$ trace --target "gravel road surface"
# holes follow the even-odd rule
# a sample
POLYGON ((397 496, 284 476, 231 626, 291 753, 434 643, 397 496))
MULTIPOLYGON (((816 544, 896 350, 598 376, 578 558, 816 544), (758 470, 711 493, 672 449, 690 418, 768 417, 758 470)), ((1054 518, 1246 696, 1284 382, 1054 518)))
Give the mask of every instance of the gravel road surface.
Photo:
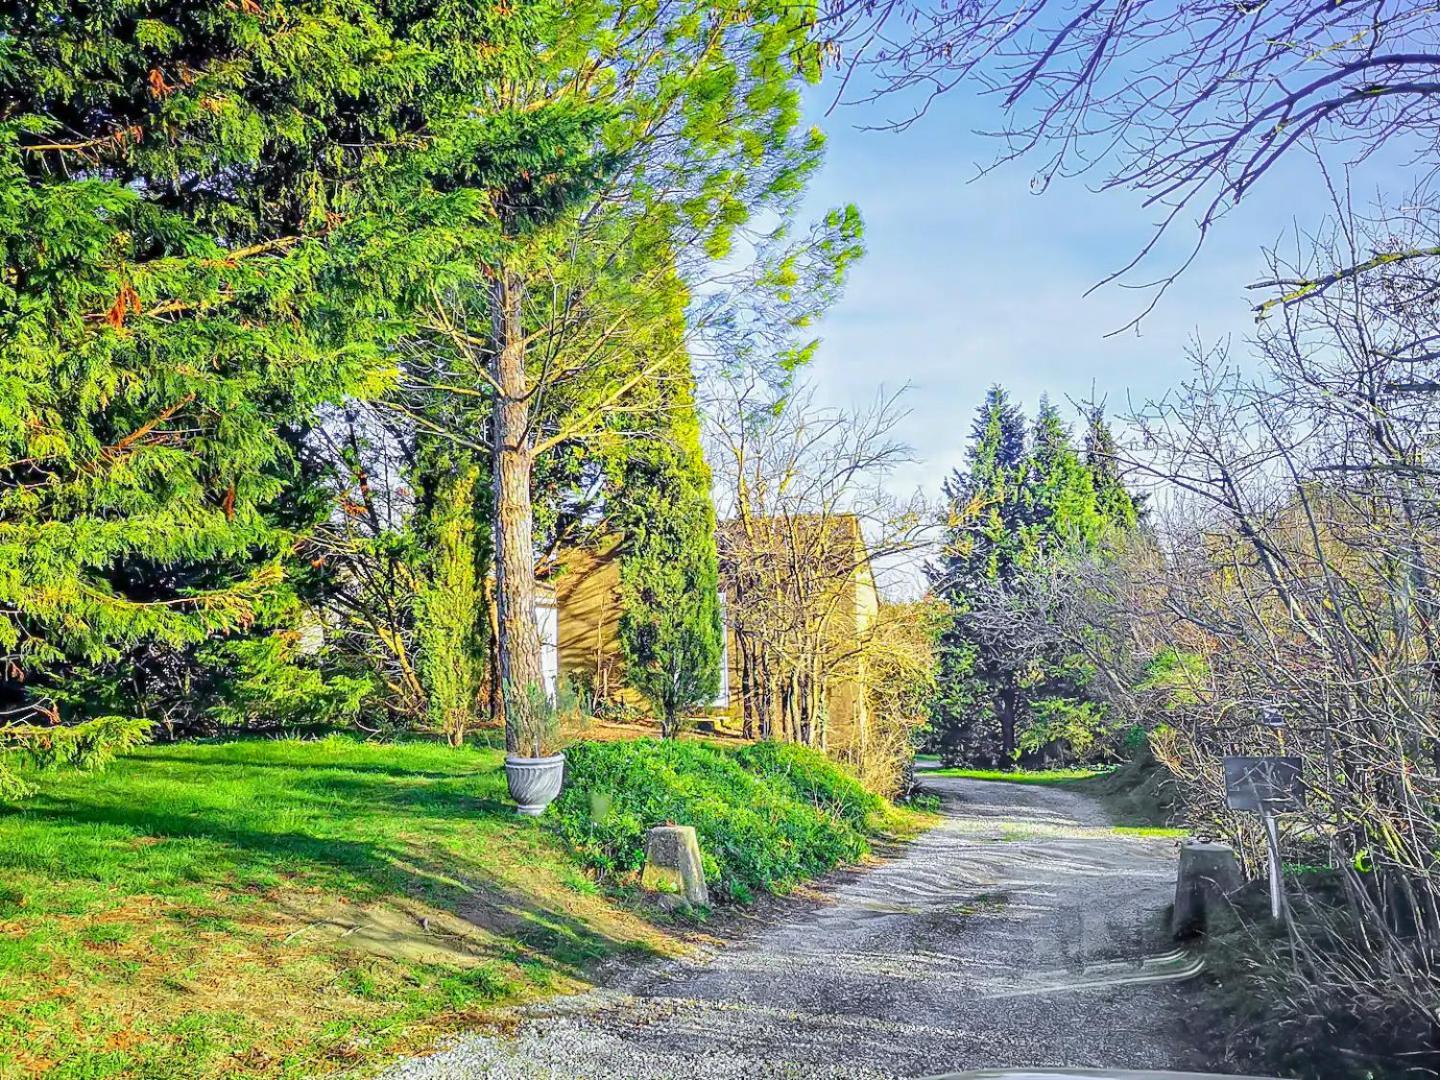
POLYGON ((472 1035, 390 1071, 390 1080, 587 1078, 745 1080, 786 1077, 879 1078, 920 1076, 983 1067, 1204 1068, 1208 1064, 1187 1046, 1183 985, 1150 979, 1167 968, 1158 916, 1174 890, 1175 841, 1117 834, 1098 805, 1073 791, 930 776, 925 785, 942 796, 945 821, 894 859, 841 885, 826 905, 795 915, 739 944, 680 961, 642 966, 610 987, 529 1007, 510 1036, 472 1035))

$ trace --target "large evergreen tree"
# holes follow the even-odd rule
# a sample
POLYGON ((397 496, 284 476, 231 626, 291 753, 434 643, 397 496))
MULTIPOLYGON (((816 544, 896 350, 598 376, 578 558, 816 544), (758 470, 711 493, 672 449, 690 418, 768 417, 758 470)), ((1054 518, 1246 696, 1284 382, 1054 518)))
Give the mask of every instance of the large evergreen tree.
POLYGON ((1101 517, 1113 527, 1121 529, 1131 529, 1139 524, 1141 517, 1141 500, 1127 489, 1121 477, 1118 445, 1102 409, 1097 406, 1089 409, 1086 415, 1086 430, 1083 447, 1085 464, 1092 477, 1095 489, 1097 505, 1101 517))
POLYGON ((3 732, 7 741, 52 750, 63 744, 83 755, 103 743, 102 729, 139 730, 111 717, 66 734, 45 674, 73 661, 100 662, 147 638, 183 646, 247 624, 278 581, 291 536, 270 510, 295 471, 284 428, 307 422, 319 405, 374 386, 379 355, 375 293, 331 259, 356 191, 355 159, 344 146, 384 137, 385 111, 351 109, 356 98, 390 96, 410 69, 366 5, 319 0, 279 9, 214 0, 163 3, 93 0, 11 6, 0 17, 0 229, 5 271, 0 284, 0 604, 0 640, 15 711, 3 732))
POLYGON ((1042 397, 1023 465, 1020 496, 1023 507, 1022 545, 1024 562, 1033 563, 1049 555, 1068 550, 1088 550, 1098 544, 1111 526, 1100 511, 1094 475, 1075 448, 1070 430, 1049 398, 1042 397))
MULTIPOLYGON (((806 5, 708 0, 659 5, 539 0, 521 5, 422 8, 408 33, 451 55, 448 87, 427 87, 415 107, 430 114, 427 148, 395 171, 394 182, 411 185, 390 242, 402 267, 417 267, 416 353, 426 356, 425 387, 486 400, 490 407, 488 430, 450 432, 457 441, 484 444, 492 476, 500 681, 507 701, 533 701, 526 689, 541 683, 540 648, 534 620, 535 481, 544 459, 604 437, 611 415, 634 408, 633 396, 674 367, 687 348, 686 314, 695 311, 688 286, 731 249, 748 220, 792 208, 819 156, 820 137, 798 127, 800 86, 819 71, 806 5)), ((507 746, 518 749, 526 717, 507 715, 507 746)), ((782 266, 769 282, 777 291, 788 287, 782 266)), ((412 409, 411 420, 423 427, 434 420, 412 409)))
POLYGON ((947 515, 942 552, 929 569, 932 587, 951 606, 952 618, 938 640, 937 692, 932 708, 932 723, 937 730, 944 754, 957 759, 998 759, 1014 750, 1014 709, 1018 674, 1005 652, 983 649, 962 621, 971 603, 987 588, 1002 587, 1020 572, 1024 549, 1025 514, 1021 495, 1024 478, 1026 436, 1024 416, 1001 386, 992 386, 976 413, 965 467, 956 470, 943 486, 947 515))
POLYGON ((954 474, 944 487, 948 508, 944 547, 931 569, 932 587, 951 607, 951 619, 940 640, 940 674, 931 715, 943 750, 950 758, 995 763, 1012 761, 1023 744, 1030 749, 1094 721, 1095 711, 1082 699, 1086 671, 1058 645, 1048 650, 1027 641, 1023 650, 1008 640, 995 613, 1022 584, 1023 574, 1044 562, 1099 553, 1112 538, 1136 525, 1136 509, 1114 466, 1113 439, 1101 416, 1090 416, 1090 457, 1081 455, 1057 409, 1044 398, 1027 438, 1024 420, 1001 387, 992 387, 978 412, 965 467, 954 474))
POLYGON ((710 492, 710 474, 700 447, 700 427, 691 389, 683 382, 664 404, 669 431, 631 446, 621 463, 615 526, 625 538, 621 567, 621 610, 619 634, 627 684, 646 696, 660 717, 663 736, 676 735, 687 712, 712 703, 719 691, 723 648, 715 515, 710 492))

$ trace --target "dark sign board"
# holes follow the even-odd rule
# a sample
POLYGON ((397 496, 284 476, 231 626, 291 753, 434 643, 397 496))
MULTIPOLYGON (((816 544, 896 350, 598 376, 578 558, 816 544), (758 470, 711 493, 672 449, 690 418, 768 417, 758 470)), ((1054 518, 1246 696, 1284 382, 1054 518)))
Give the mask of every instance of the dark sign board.
POLYGON ((1223 758, 1228 806, 1231 810, 1280 812, 1300 806, 1303 802, 1302 764, 1299 756, 1250 756, 1228 755, 1223 758))

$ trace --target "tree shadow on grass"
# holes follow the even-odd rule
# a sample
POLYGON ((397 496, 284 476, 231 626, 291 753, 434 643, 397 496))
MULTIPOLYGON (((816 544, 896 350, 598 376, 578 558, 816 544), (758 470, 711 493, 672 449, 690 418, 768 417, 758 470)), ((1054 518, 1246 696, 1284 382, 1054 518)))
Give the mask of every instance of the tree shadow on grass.
MULTIPOLYGON (((324 837, 301 831, 267 831, 224 817, 222 809, 169 811, 142 806, 48 800, 41 796, 19 808, 0 809, 0 819, 22 811, 29 820, 88 827, 113 825, 144 836, 207 841, 233 851, 233 858, 201 854, 191 876, 199 884, 244 889, 246 872, 266 871, 288 877, 309 896, 320 895, 348 905, 425 903, 479 932, 472 937, 452 926, 430 930, 422 916, 415 917, 416 934, 469 938, 478 959, 543 965, 546 970, 583 978, 589 965, 612 954, 653 955, 654 950, 640 942, 615 937, 472 864, 446 862, 408 842, 324 837)), ((515 821, 513 809, 495 800, 458 800, 424 785, 399 788, 341 776, 326 779, 322 785, 359 804, 380 799, 398 811, 417 811, 439 818, 489 819, 492 829, 502 819, 514 828, 534 827, 515 821), (458 804, 448 810, 444 800, 458 804)), ((315 917, 307 908, 283 898, 274 901, 281 911, 300 921, 315 917)))
POLYGON ((334 799, 358 807, 383 807, 398 813, 423 816, 435 820, 464 820, 494 824, 518 824, 514 806, 502 800, 504 778, 487 773, 464 776, 447 776, 434 781, 410 784, 378 783, 365 778, 340 774, 305 777, 300 782, 305 793, 334 799))
POLYGON ((459 765, 453 770, 420 768, 378 763, 356 763, 332 762, 302 763, 258 760, 241 756, 231 757, 180 752, 146 753, 140 751, 125 756, 151 764, 175 763, 203 767, 227 767, 276 771, 303 775, 312 773, 343 772, 402 778, 434 780, 459 780, 469 778, 490 776, 502 770, 503 766, 477 762, 471 767, 459 765))

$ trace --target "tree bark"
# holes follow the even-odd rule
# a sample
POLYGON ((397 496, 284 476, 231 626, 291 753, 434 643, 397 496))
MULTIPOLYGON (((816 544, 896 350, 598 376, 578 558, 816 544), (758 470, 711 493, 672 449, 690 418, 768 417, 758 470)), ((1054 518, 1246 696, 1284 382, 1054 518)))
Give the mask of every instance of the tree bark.
POLYGON ((768 740, 775 736, 775 724, 776 708, 774 675, 762 642, 757 639, 754 644, 754 683, 757 694, 757 715, 759 724, 758 737, 763 740, 768 740))
POLYGON ((498 627, 497 602, 493 578, 487 573, 484 588, 484 600, 486 608, 487 647, 486 661, 487 665, 486 682, 491 720, 504 723, 506 716, 500 686, 499 631, 498 627))
POLYGON ((541 749, 526 705, 531 687, 543 687, 541 648, 535 614, 535 586, 532 491, 533 455, 529 421, 530 405, 521 316, 522 290, 517 276, 501 268, 492 280, 491 305, 494 344, 488 365, 497 390, 492 429, 496 597, 498 630, 497 647, 501 694, 505 697, 506 747, 508 753, 535 755, 541 749))
POLYGON ((1000 690, 998 697, 998 712, 1001 725, 1002 747, 1005 763, 1012 761, 1016 746, 1016 726, 1017 688, 1012 685, 1007 685, 1000 690))
POLYGON ((756 695, 754 665, 748 641, 748 634, 736 633, 735 642, 740 655, 740 691, 742 726, 742 738, 753 740, 756 736, 756 718, 758 710, 756 695))

